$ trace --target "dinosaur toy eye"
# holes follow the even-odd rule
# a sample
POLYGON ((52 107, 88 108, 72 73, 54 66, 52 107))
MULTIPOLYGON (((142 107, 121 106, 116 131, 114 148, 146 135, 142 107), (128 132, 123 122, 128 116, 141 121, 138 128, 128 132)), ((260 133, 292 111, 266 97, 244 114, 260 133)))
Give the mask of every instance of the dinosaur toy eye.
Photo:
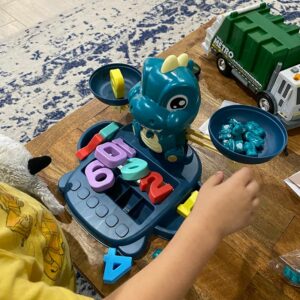
POLYGON ((172 111, 176 110, 183 109, 187 106, 188 102, 188 100, 186 96, 182 95, 177 95, 173 97, 168 101, 167 108, 167 110, 172 111))

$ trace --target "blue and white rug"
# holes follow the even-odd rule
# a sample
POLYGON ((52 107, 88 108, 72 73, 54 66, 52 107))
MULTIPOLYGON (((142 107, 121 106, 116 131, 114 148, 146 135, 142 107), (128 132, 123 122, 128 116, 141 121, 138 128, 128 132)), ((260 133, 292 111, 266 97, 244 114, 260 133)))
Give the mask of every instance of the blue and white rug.
MULTIPOLYGON (((153 56, 164 50, 201 25, 216 15, 248 5, 257 1, 233 0, 184 0, 180 1, 170 0, 112 0, 108 1, 88 1, 69 12, 60 15, 47 23, 42 23, 18 36, 12 39, 0 42, 0 132, 23 142, 27 142, 91 99, 92 97, 88 87, 88 79, 92 72, 101 65, 113 62, 123 62, 139 67, 147 56, 153 56)), ((273 5, 273 10, 284 14, 287 20, 299 24, 300 18, 300 7, 299 0, 285 0, 273 1, 269 0, 273 5)), ((78 273, 78 292, 97 297, 93 290, 78 273)))
MULTIPOLYGON (((92 98, 88 86, 88 79, 93 70, 104 64, 112 62, 124 62, 139 67, 146 56, 152 56, 164 50, 207 21, 214 15, 238 8, 246 3, 251 4, 256 1, 233 0, 235 1, 193 0, 176 1, 172 0, 111 0, 109 1, 88 1, 71 11, 63 14, 47 23, 43 23, 10 40, 0 42, 0 130, 4 133, 23 142, 28 141, 88 101, 92 98)), ((300 13, 299 0, 274 1, 274 9, 286 15, 289 21, 299 21, 300 13)))

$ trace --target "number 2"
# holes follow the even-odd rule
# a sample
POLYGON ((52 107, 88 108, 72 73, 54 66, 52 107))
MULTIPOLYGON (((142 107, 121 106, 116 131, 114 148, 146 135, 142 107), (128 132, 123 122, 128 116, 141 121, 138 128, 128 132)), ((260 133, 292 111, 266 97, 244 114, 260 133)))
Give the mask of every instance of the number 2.
POLYGON ((171 184, 164 184, 162 175, 157 172, 151 171, 148 176, 141 179, 140 183, 140 187, 141 191, 148 191, 148 195, 150 199, 153 204, 158 204, 160 203, 174 190, 171 184))

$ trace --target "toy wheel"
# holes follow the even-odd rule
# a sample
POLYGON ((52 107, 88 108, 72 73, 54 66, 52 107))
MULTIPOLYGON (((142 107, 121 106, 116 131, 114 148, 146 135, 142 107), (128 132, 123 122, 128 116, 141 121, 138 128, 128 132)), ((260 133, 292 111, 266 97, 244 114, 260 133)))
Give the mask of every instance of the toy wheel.
POLYGON ((257 99, 258 107, 265 111, 269 112, 273 114, 275 113, 276 109, 276 103, 274 99, 271 95, 270 93, 266 92, 262 92, 257 95, 257 99))
POLYGON ((219 54, 217 57, 217 67, 220 73, 221 73, 225 76, 229 77, 231 75, 231 71, 232 69, 225 58, 221 55, 219 54))

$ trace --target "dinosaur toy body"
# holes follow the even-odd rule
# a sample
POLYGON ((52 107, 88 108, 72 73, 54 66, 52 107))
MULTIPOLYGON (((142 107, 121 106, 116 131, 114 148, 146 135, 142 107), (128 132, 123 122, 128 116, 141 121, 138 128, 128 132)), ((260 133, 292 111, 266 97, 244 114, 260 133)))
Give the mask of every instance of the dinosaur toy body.
POLYGON ((200 105, 200 94, 198 82, 193 72, 193 62, 189 60, 186 54, 182 54, 178 58, 173 55, 164 60, 159 58, 148 58, 145 62, 143 68, 142 80, 129 91, 129 108, 134 118, 132 123, 134 132, 146 146, 156 153, 162 153, 167 160, 171 162, 175 162, 181 159, 185 155, 186 135, 186 130, 194 120, 198 112, 200 105))

